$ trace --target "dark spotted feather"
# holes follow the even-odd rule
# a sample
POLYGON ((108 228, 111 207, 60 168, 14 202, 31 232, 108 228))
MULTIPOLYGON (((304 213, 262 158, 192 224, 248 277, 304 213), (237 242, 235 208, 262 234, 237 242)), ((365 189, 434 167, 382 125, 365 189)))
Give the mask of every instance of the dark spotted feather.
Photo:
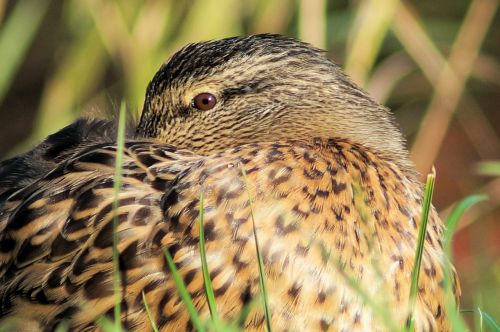
MULTIPOLYGON (((252 208, 265 265, 273 324, 275 330, 386 330, 384 323, 349 284, 346 278, 354 278, 367 295, 381 299, 396 324, 401 325, 407 319, 408 280, 414 255, 422 191, 395 163, 381 159, 361 146, 342 139, 316 140, 310 143, 291 141, 243 145, 212 156, 201 156, 164 144, 131 140, 127 141, 123 158, 123 180, 117 213, 123 326, 129 330, 150 330, 141 295, 143 291, 157 326, 164 331, 191 330, 192 326, 163 256, 162 247, 170 251, 202 317, 209 316, 200 264, 197 223, 200 193, 205 195, 204 228, 207 243, 207 260, 221 316, 228 321, 237 318, 240 312, 259 293, 258 276, 251 213, 252 208), (249 202, 241 170, 246 170, 253 207, 249 202)), ((2 163, 0 181, 5 189, 0 204, 0 314, 3 318, 22 317, 17 323, 21 330, 50 330, 66 319, 75 330, 95 330, 98 317, 113 314, 112 249, 113 183, 116 146, 106 134, 114 132, 106 122, 81 121, 52 136, 29 153, 2 163)), ((443 263, 440 239, 443 227, 432 210, 424 257, 416 320, 418 330, 446 330, 442 296, 443 263)), ((243 324, 249 330, 264 329, 264 315, 258 304, 243 324)))

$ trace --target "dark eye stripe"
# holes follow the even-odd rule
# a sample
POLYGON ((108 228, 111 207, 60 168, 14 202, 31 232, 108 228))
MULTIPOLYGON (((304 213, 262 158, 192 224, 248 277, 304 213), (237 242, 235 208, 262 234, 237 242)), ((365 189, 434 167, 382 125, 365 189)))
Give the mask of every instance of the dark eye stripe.
POLYGON ((258 93, 262 90, 260 87, 262 80, 259 80, 255 82, 248 83, 240 87, 232 88, 228 88, 224 90, 222 95, 224 100, 233 98, 250 93, 258 93))

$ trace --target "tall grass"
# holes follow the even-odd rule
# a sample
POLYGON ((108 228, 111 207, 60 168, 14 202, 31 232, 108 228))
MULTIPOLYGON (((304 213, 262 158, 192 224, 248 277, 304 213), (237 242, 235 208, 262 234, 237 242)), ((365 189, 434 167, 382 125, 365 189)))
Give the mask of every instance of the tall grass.
POLYGON ((263 258, 260 251, 260 247, 256 224, 255 219, 255 215, 253 205, 253 200, 250 189, 245 169, 243 167, 241 170, 248 198, 250 210, 250 215, 252 222, 253 233, 254 237, 254 241, 258 266, 259 278, 259 282, 261 293, 260 297, 261 297, 264 310, 266 326, 268 332, 272 332, 271 314, 270 309, 269 302, 269 298, 267 289, 263 258))
POLYGON ((0 52, 2 59, 0 63, 0 105, 1 105, 9 87, 13 80, 17 70, 18 70, 24 57, 25 57, 29 47, 35 36, 43 18, 48 8, 50 0, 30 0, 16 2, 12 11, 0 30, 0 52))
POLYGON ((117 148, 115 165, 114 182, 113 219, 113 244, 112 249, 113 271, 113 284, 115 305, 114 306, 114 313, 115 331, 121 331, 121 284, 119 262, 119 255, 118 246, 119 242, 118 233, 119 221, 118 217, 119 201, 119 196, 121 191, 122 173, 125 138, 125 127, 126 123, 125 116, 126 111, 125 104, 122 102, 119 113, 118 131, 117 140, 117 148))
MULTIPOLYGON (((459 222, 464 213, 472 206, 489 198, 485 195, 474 195, 464 199, 456 206, 448 217, 445 223, 446 227, 443 242, 443 246, 447 259, 452 260, 451 244, 453 235, 457 228, 459 222)), ((451 272, 448 265, 445 265, 444 276, 444 283, 443 287, 445 292, 446 300, 446 309, 455 330, 460 331, 467 331, 467 326, 458 311, 453 292, 451 280, 452 279, 451 272)))
POLYGON ((167 261, 171 276, 174 281, 177 288, 180 296, 190 317, 192 323, 194 328, 199 332, 205 331, 205 325, 202 320, 194 304, 190 294, 175 264, 174 260, 168 250, 164 249, 164 254, 167 261))
POLYGON ((425 240, 427 232, 427 226, 430 210, 431 212, 431 205, 434 188, 436 174, 434 168, 432 173, 428 174, 424 194, 418 234, 416 251, 412 274, 410 289, 410 300, 409 298, 411 316, 409 326, 409 331, 414 331, 414 318, 413 313, 417 296, 419 279, 421 267, 421 263, 425 244, 425 240))
MULTIPOLYGON (((28 0, 13 2, 5 12, 5 3, 0 3, 0 108, 2 100, 9 100, 10 92, 23 77, 16 77, 24 61, 43 49, 29 49, 38 33, 38 38, 43 41, 41 26, 59 24, 61 35, 57 50, 47 50, 53 53, 53 62, 44 65, 44 84, 40 85, 41 96, 32 134, 25 142, 7 142, 19 152, 19 146, 27 147, 73 120, 84 109, 106 107, 106 100, 125 96, 133 112, 140 112, 146 84, 162 62, 180 46, 200 39, 218 38, 242 33, 268 32, 296 35, 336 52, 332 57, 347 64, 347 69, 359 83, 370 88, 377 85, 375 73, 384 78, 388 103, 393 105, 405 124, 406 132, 416 136, 412 156, 424 175, 442 150, 451 121, 457 115, 455 130, 464 131, 473 146, 472 154, 484 155, 479 148, 490 146, 488 157, 498 159, 499 136, 494 132, 498 126, 482 108, 492 98, 486 92, 498 88, 499 58, 495 57, 495 48, 491 46, 497 36, 493 32, 498 29, 498 19, 495 24, 498 0, 475 0, 458 16, 454 12, 461 2, 444 1, 436 3, 432 18, 424 14, 429 11, 423 4, 389 0, 365 0, 346 3, 315 0, 315 6, 307 6, 308 1, 274 0, 275 1, 65 1, 60 16, 50 16, 50 21, 42 19, 55 2, 28 0), (399 74, 391 74, 403 61, 406 67, 399 74), (466 84, 480 82, 480 93, 466 84), (460 115, 468 111, 467 121, 463 121, 460 115), (428 105, 426 113, 419 111, 428 105)), ((472 258, 479 267, 463 269, 459 274, 469 287, 464 288, 464 299, 472 298, 476 291, 488 295, 484 297, 485 310, 500 314, 496 299, 500 295, 496 260, 485 249, 472 258)), ((449 190, 449 196, 462 197, 476 191, 477 186, 470 184, 477 181, 468 170, 461 173, 456 171, 461 165, 450 163, 449 170, 441 170, 441 174, 457 172, 454 180, 460 184, 449 190)), ((492 232, 479 224, 470 223, 470 217, 460 225, 480 225, 466 229, 470 233, 482 239, 492 232)), ((481 171, 489 176, 499 176, 493 164, 483 164, 481 171)), ((494 212, 482 213, 482 219, 494 219, 494 212)), ((498 204, 491 204, 481 210, 494 211, 498 204)), ((467 148, 457 152, 466 158, 467 148)), ((494 188, 496 180, 491 180, 487 188, 494 188)))
POLYGON ((204 225, 204 198, 203 191, 200 195, 199 218, 199 247, 201 263, 206 296, 211 316, 212 321, 214 325, 215 330, 220 330, 221 326, 219 318, 217 306, 208 267, 205 244, 204 225))
POLYGON ((142 291, 142 297, 144 305, 150 325, 154 332, 158 332, 159 331, 157 326, 155 322, 148 304, 144 291, 142 291))

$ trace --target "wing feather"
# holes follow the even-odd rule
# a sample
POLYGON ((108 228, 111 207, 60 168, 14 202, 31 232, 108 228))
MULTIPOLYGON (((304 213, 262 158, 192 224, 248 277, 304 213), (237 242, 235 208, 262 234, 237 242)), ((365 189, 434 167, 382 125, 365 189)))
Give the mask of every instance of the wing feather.
MULTIPOLYGON (((235 318, 259 291, 253 225, 254 220, 266 269, 274 324, 277 329, 315 330, 330 327, 334 330, 384 329, 384 323, 373 308, 367 308, 358 289, 381 301, 379 305, 387 307, 397 324, 405 322, 411 269, 414 255, 421 196, 420 186, 408 177, 394 164, 366 151, 363 147, 340 140, 311 145, 295 142, 252 144, 207 157, 148 141, 130 141, 126 143, 122 166, 123 181, 116 213, 119 223, 117 229, 121 285, 123 321, 128 329, 146 329, 148 324, 141 295, 143 291, 158 326, 166 330, 190 328, 189 318, 181 302, 162 253, 163 248, 169 250, 198 308, 204 317, 208 317, 198 248, 199 234, 197 224, 200 194, 205 196, 204 223, 208 264, 221 315, 227 319, 235 318), (248 181, 241 175, 244 168, 248 181), (352 280, 359 288, 353 289, 352 280)), ((113 185, 116 146, 107 143, 88 146, 58 163, 55 168, 9 196, 0 206, 0 296, 2 317, 21 315, 42 326, 55 327, 62 319, 69 319, 76 329, 92 328, 100 315, 112 315, 114 302, 112 277, 113 185)), ((428 328, 445 330, 441 289, 442 274, 441 221, 433 210, 423 264, 422 287, 429 291, 419 294, 419 331, 428 328)), ((250 330, 263 328, 263 311, 255 306, 245 324, 250 330)))

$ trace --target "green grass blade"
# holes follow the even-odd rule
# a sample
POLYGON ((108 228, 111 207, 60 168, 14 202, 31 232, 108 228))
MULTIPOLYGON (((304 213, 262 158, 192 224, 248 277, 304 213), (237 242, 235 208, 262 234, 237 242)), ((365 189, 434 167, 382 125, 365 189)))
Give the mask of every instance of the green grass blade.
POLYGON ((65 332, 69 331, 69 322, 65 320, 58 324, 55 330, 55 332, 65 332))
POLYGON ((388 331, 399 331, 398 327, 394 323, 394 321, 391 316, 386 306, 378 304, 375 299, 364 289, 360 286, 359 281, 354 277, 346 272, 340 261, 333 260, 324 242, 320 241, 314 241, 319 245, 321 252, 322 258, 325 262, 327 261, 331 262, 339 274, 349 287, 353 289, 356 293, 362 300, 365 305, 373 311, 376 317, 381 319, 388 331))
POLYGON ((267 288, 265 278, 265 274, 263 260, 260 249, 255 222, 253 207, 253 201, 251 196, 247 178, 244 168, 242 168, 242 173, 246 190, 248 195, 249 202, 252 221, 253 229, 254 239, 258 261, 259 279, 259 283, 262 295, 266 325, 268 332, 272 332, 271 315, 269 305, 267 288))
POLYGON ((489 161, 485 162, 481 162, 477 164, 477 172, 482 175, 489 176, 500 176, 500 161, 489 161))
POLYGON ((204 325, 199 316, 197 310, 195 306, 184 282, 177 269, 172 257, 168 251, 169 250, 164 249, 164 254, 166 258, 171 274, 183 302, 184 302, 194 328, 198 331, 201 332, 205 331, 204 325))
POLYGON ((414 331, 414 318, 413 313, 418 290, 418 283, 423 252, 427 225, 431 204, 435 181, 435 170, 433 169, 432 173, 428 174, 425 188, 424 197, 420 222, 419 234, 418 235, 416 252, 414 265, 413 266, 412 277, 410 289, 410 314, 409 331, 414 331))
MULTIPOLYGON (((445 223, 446 226, 443 241, 443 246, 446 257, 450 260, 452 259, 451 248, 451 241, 457 227, 459 221, 467 209, 478 203, 488 199, 487 195, 473 195, 464 199, 452 210, 445 223)), ((451 277, 451 271, 447 261, 444 264, 444 281, 443 286, 445 294, 445 299, 446 309, 453 331, 467 331, 467 326, 457 310, 457 305, 455 302, 455 297, 452 290, 451 277)))
POLYGON ((220 324, 215 297, 209 272, 208 267, 206 255, 205 241, 204 232, 204 198, 203 193, 200 194, 199 221, 199 246, 202 269, 207 300, 212 320, 216 331, 220 330, 220 324))
POLYGON ((159 331, 153 318, 148 304, 143 290, 142 293, 142 297, 143 301, 150 324, 154 332, 159 332, 159 331))
POLYGON ((118 234, 117 236, 118 220, 119 196, 121 188, 121 178, 125 137, 125 121, 126 123, 125 115, 126 111, 124 102, 122 102, 120 107, 118 127, 117 148, 115 164, 114 185, 113 217, 113 245, 112 249, 113 255, 113 284, 115 305, 114 306, 114 311, 115 327, 116 331, 121 331, 121 296, 120 292, 121 284, 119 269, 118 234))
POLYGON ((100 316, 96 321, 97 326, 99 326, 102 331, 107 332, 118 332, 122 331, 120 327, 120 329, 117 329, 113 321, 112 321, 108 318, 105 316, 100 316))
POLYGON ((0 30, 0 52, 1 56, 0 67, 0 105, 10 85, 13 81, 13 77, 20 66, 28 49, 49 6, 50 1, 44 0, 32 0, 28 1, 18 1, 11 3, 15 5, 9 17, 0 30))
POLYGON ((492 331, 496 332, 500 332, 500 327, 492 317, 487 313, 478 308, 477 310, 480 312, 482 318, 490 328, 492 331))
MULTIPOLYGON (((378 318, 385 326, 388 331, 401 331, 401 329, 396 323, 388 308, 384 298, 377 298, 370 294, 367 289, 362 287, 356 277, 347 273, 339 260, 334 260, 325 243, 319 242, 322 257, 325 262, 329 261, 348 285, 353 289, 366 305, 374 313, 374 317, 378 318)), ((361 185, 363 181, 360 177, 356 177, 351 185, 354 201, 354 206, 361 219, 362 223, 366 225, 370 225, 374 224, 373 218, 373 212, 368 199, 366 191, 361 185)), ((373 256, 370 262, 375 273, 371 283, 381 283, 385 279, 378 263, 377 257, 373 256)), ((369 253, 374 253, 374 246, 373 239, 367 238, 367 247, 369 253)))
POLYGON ((466 198, 459 203, 452 211, 448 217, 445 223, 446 227, 444 239, 444 248, 449 250, 445 251, 449 254, 451 253, 451 240, 460 219, 468 208, 480 202, 488 199, 488 195, 471 195, 466 198))
POLYGON ((350 28, 348 40, 349 40, 345 67, 346 73, 362 86, 364 86, 367 78, 371 72, 377 58, 380 53, 383 42, 391 26, 393 16, 398 6, 399 0, 374 0, 370 1, 360 1, 355 12, 355 17, 350 28))
POLYGON ((465 313, 470 313, 479 314, 481 318, 490 328, 493 332, 500 332, 500 327, 493 318, 492 316, 478 308, 476 309, 464 309, 460 310, 460 312, 465 313))
POLYGON ((476 319, 475 319, 477 326, 476 332, 477 331, 484 332, 484 322, 483 315, 482 311, 481 311, 479 306, 477 307, 478 315, 473 315, 478 318, 476 319))
POLYGON ((253 299, 248 303, 241 309, 237 318, 233 323, 233 326, 235 326, 235 329, 240 330, 244 327, 244 324, 248 316, 255 305, 256 305, 257 299, 253 299))

